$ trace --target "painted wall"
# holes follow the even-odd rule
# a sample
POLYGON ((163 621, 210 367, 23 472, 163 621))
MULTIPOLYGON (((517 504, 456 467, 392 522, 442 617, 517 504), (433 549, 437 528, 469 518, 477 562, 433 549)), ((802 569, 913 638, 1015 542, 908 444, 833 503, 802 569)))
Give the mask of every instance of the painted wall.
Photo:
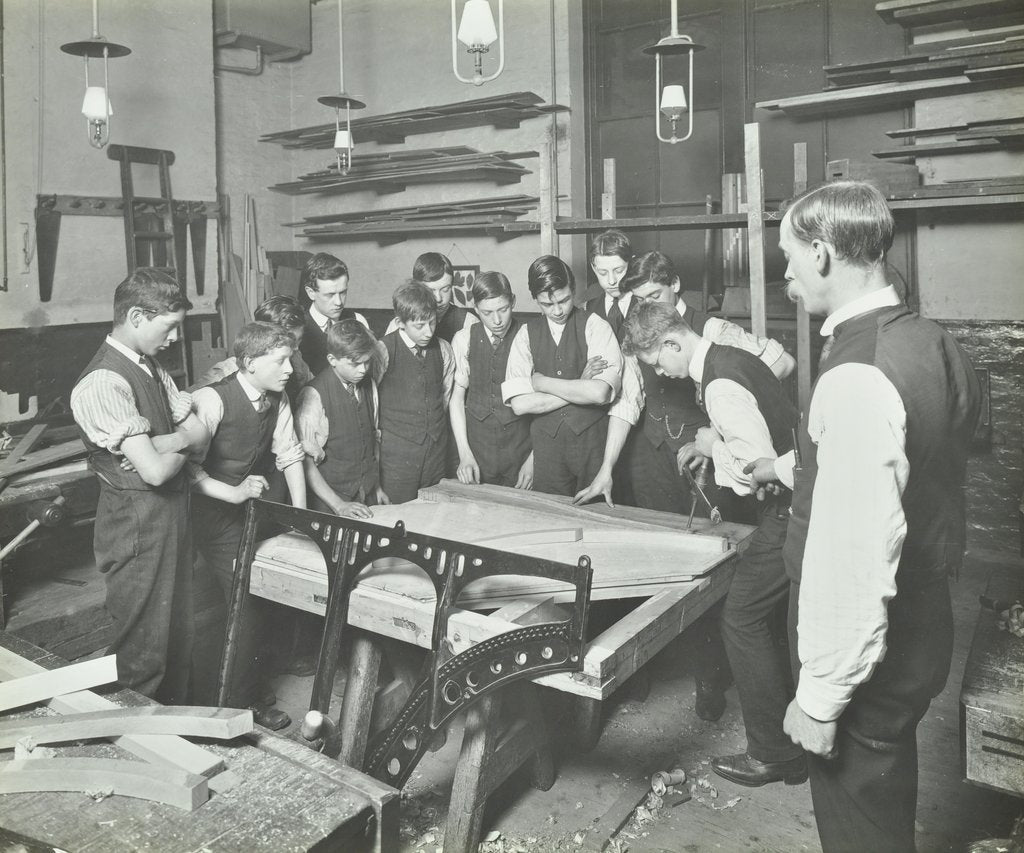
MULTIPOLYGON (((309 242, 283 223, 329 212, 369 210, 429 203, 444 199, 470 199, 538 191, 537 158, 520 161, 532 172, 519 184, 499 186, 488 182, 441 183, 409 187, 405 192, 381 195, 369 191, 331 196, 285 196, 266 190, 269 185, 326 167, 333 159, 333 151, 293 151, 254 140, 261 133, 332 122, 335 113, 317 102, 319 96, 336 93, 339 87, 337 2, 325 0, 312 6, 313 53, 299 60, 272 66, 261 77, 247 77, 218 73, 218 121, 222 151, 221 190, 231 195, 234 240, 240 246, 241 198, 246 191, 255 195, 261 243, 269 250, 329 251, 346 260, 352 272, 349 304, 354 307, 388 308, 392 291, 409 276, 415 256, 425 251, 444 251, 456 265, 466 264, 501 270, 511 278, 524 308, 529 299, 525 286, 526 267, 540 252, 539 236, 531 234, 501 243, 490 237, 456 235, 435 239, 414 239, 381 248, 375 241, 309 242)), ((346 0, 344 7, 345 89, 368 104, 364 116, 521 91, 533 91, 546 100, 580 108, 578 118, 562 114, 557 120, 558 166, 563 215, 584 204, 581 165, 571 174, 570 149, 577 120, 582 128, 581 64, 579 3, 519 0, 505 4, 507 64, 500 78, 479 88, 459 83, 451 73, 450 6, 447 0, 346 0), (554 56, 558 85, 552 83, 551 12, 554 8, 554 56)), ((357 144, 357 153, 464 145, 483 151, 532 151, 552 135, 551 119, 526 120, 519 129, 474 128, 408 137, 404 145, 357 144)), ((573 241, 563 239, 561 253, 583 275, 586 255, 573 250, 573 241)))
MULTIPOLYGON (((110 321, 113 288, 127 274, 123 222, 118 217, 64 216, 61 225, 52 300, 44 304, 39 298, 34 216, 37 194, 121 196, 119 165, 88 145, 85 120, 80 112, 85 83, 83 60, 60 51, 60 44, 90 37, 92 30, 91 4, 82 0, 4 0, 5 156, 7 183, 7 216, 4 225, 9 290, 0 294, 0 329, 31 329, 110 321)), ((106 0, 100 3, 100 32, 110 40, 131 47, 131 55, 110 61, 111 142, 174 150, 177 159, 171 169, 172 191, 180 199, 213 200, 215 181, 214 91, 212 77, 212 12, 209 0, 176 0, 172 5, 151 0, 106 0)), ((136 193, 158 193, 155 167, 137 168, 136 193)), ((215 287, 209 287, 204 298, 189 294, 197 312, 214 311, 215 287)), ((216 226, 208 230, 207 271, 216 269, 216 226)), ((7 393, 0 395, 0 421, 27 414, 13 411, 7 393)), ((89 68, 102 79, 101 63, 89 68)))
MULTIPOLYGON (((126 272, 123 224, 117 217, 67 216, 62 220, 52 301, 40 303, 33 214, 37 194, 121 195, 118 164, 87 144, 85 119, 80 113, 84 84, 83 60, 60 51, 60 44, 89 37, 92 25, 90 3, 59 0, 7 0, 4 5, 4 49, 7 192, 8 293, 0 294, 0 329, 102 321, 109 318, 112 289, 126 272)), ((131 47, 132 55, 110 61, 110 95, 114 112, 111 127, 111 143, 171 149, 177 157, 171 171, 173 194, 180 199, 212 200, 215 181, 215 145, 211 49, 212 12, 205 0, 179 0, 172 5, 151 0, 109 0, 100 4, 100 32, 111 40, 131 47)), ((138 167, 136 193, 158 192, 155 167, 138 167)), ((197 311, 212 310, 212 296, 193 298, 197 311)), ((215 263, 215 238, 208 249, 208 267, 215 263)), ((90 63, 91 74, 102 66, 90 63)))

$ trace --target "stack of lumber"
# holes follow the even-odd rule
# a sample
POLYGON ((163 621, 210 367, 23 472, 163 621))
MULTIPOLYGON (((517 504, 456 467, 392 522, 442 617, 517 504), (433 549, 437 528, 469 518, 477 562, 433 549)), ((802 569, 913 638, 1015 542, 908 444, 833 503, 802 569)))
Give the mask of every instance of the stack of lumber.
MULTIPOLYGON (((506 234, 505 224, 514 222, 522 215, 536 208, 539 201, 536 196, 522 195, 510 195, 497 197, 375 210, 335 213, 305 217, 302 222, 290 223, 293 227, 303 227, 302 236, 311 239, 355 239, 375 237, 384 242, 400 241, 409 233, 435 233, 449 231, 477 231, 500 236, 506 234)), ((524 229, 514 229, 515 233, 522 233, 524 229)), ((535 223, 519 223, 535 227, 535 223)))
POLYGON ((976 22, 980 18, 985 18, 988 26, 1002 25, 1009 21, 1019 20, 1024 13, 1019 0, 883 0, 875 4, 875 10, 883 20, 909 28, 914 27, 961 22, 976 22))
POLYGON ((494 152, 486 153, 464 146, 450 147, 354 156, 352 166, 347 175, 340 172, 336 166, 304 175, 297 181, 274 185, 269 189, 291 195, 316 193, 331 194, 367 190, 385 193, 403 191, 408 184, 456 181, 491 180, 498 184, 518 183, 530 171, 512 160, 538 156, 536 152, 494 152))
POLYGON ((891 208, 898 209, 905 207, 921 208, 929 206, 948 207, 961 205, 972 206, 980 206, 990 204, 1024 203, 1024 180, 1019 177, 1006 177, 963 181, 953 181, 903 190, 888 196, 891 208))
MULTIPOLYGON (((37 424, 32 427, 12 445, 10 450, 0 462, 0 492, 6 487, 10 478, 19 477, 19 482, 25 479, 20 476, 52 467, 85 456, 86 451, 81 439, 73 438, 49 444, 41 449, 36 449, 36 445, 40 443, 47 428, 47 424, 37 424)), ((49 438, 64 437, 69 430, 52 430, 49 438)))
MULTIPOLYGON (((191 811, 208 801, 212 778, 225 769, 221 758, 180 738, 184 735, 229 740, 254 731, 251 710, 187 707, 167 708, 155 705, 124 708, 90 690, 117 679, 116 657, 110 656, 49 671, 5 648, 0 648, 0 714, 41 704, 45 707, 44 716, 21 714, 0 719, 0 751, 18 748, 12 761, 0 761, 0 793, 52 791, 99 791, 161 802, 191 811), (91 756, 83 757, 79 750, 36 750, 37 745, 106 738, 143 761, 91 756)), ((218 790, 227 790, 235 781, 225 775, 218 790)))
POLYGON ((823 92, 759 102, 755 105, 760 109, 781 110, 793 116, 817 116, 911 104, 918 99, 957 94, 1019 84, 1024 78, 1024 35, 1016 33, 996 39, 979 38, 944 46, 942 42, 929 43, 930 51, 926 53, 864 63, 832 65, 824 68, 828 88, 823 92))
POLYGON ((906 128, 885 132, 892 138, 916 140, 912 143, 898 148, 881 150, 872 152, 874 157, 884 159, 911 158, 919 156, 935 156, 999 150, 1014 150, 1024 148, 1024 115, 999 119, 971 122, 952 126, 923 128, 906 128), (928 140, 928 137, 945 137, 940 140, 928 140))
MULTIPOLYGON (((350 127, 357 142, 401 143, 410 135, 488 125, 500 128, 517 128, 523 120, 568 110, 564 105, 542 105, 542 98, 531 92, 518 92, 498 96, 353 119, 350 127)), ((332 149, 335 132, 334 123, 264 134, 259 141, 276 143, 291 149, 332 149)))

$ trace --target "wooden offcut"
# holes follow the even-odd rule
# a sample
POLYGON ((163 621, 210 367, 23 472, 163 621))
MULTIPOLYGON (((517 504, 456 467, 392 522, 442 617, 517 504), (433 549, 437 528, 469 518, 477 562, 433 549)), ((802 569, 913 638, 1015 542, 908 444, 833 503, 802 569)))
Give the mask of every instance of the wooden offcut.
POLYGON ((0 712, 49 700, 57 696, 108 684, 117 680, 116 656, 111 655, 98 659, 70 665, 57 670, 51 670, 6 680, 0 683, 0 712))
POLYGON ((207 780, 200 776, 166 766, 155 766, 148 763, 113 759, 75 758, 14 760, 0 764, 0 793, 55 792, 89 792, 110 791, 114 794, 164 803, 192 812, 209 799, 207 780))
POLYGON ((37 716, 0 720, 0 749, 12 748, 21 738, 30 737, 38 744, 44 744, 129 735, 166 735, 189 736, 225 740, 251 733, 254 727, 252 711, 210 707, 165 706, 143 706, 139 707, 41 717, 37 716))

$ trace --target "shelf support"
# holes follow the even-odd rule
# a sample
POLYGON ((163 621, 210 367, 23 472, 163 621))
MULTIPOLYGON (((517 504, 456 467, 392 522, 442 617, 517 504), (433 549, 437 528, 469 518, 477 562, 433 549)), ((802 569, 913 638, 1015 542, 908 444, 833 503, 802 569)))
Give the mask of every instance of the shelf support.
POLYGON ((747 186, 747 231, 751 320, 751 331, 756 336, 765 337, 767 332, 766 314, 765 266, 764 213, 764 198, 760 151, 760 127, 756 122, 746 124, 744 129, 746 182, 747 186))

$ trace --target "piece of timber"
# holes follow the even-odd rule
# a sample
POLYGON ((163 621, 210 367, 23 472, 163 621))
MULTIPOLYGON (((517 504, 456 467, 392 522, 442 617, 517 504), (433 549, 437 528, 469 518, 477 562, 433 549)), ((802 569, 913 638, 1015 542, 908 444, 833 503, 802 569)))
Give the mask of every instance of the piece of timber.
POLYGON ((84 456, 86 452, 84 445, 80 439, 75 439, 37 451, 28 454, 4 471, 4 475, 8 477, 46 467, 50 465, 80 456, 84 456))
POLYGON ((12 748, 20 738, 29 736, 37 743, 44 744, 129 735, 151 735, 156 734, 198 737, 226 740, 250 733, 254 730, 252 711, 211 707, 165 706, 142 706, 142 707, 48 716, 23 717, 0 721, 0 749, 12 748))
MULTIPOLYGON (((210 777, 224 769, 224 762, 222 758, 179 737, 168 735, 123 735, 112 740, 116 745, 147 761, 179 768, 198 775, 210 777)), ((90 691, 81 691, 63 696, 54 697, 46 703, 49 708, 60 713, 72 713, 116 709, 122 707, 115 703, 90 691)), ((11 679, 46 671, 46 668, 23 657, 5 647, 0 647, 0 679, 11 679)), ((20 641, 14 637, 4 638, 4 644, 16 647, 20 641)))
POLYGON ((144 762, 109 759, 77 758, 42 759, 18 760, 0 764, 0 793, 59 792, 89 792, 111 790, 115 794, 165 803, 192 812, 209 799, 207 779, 172 767, 151 765, 144 762))
POLYGON ((44 671, 35 674, 22 676, 0 682, 0 712, 49 700, 54 697, 108 684, 117 680, 116 655, 110 655, 102 658, 69 665, 60 669, 44 671))
POLYGON ((16 446, 0 464, 0 492, 6 487, 10 473, 9 469, 27 453, 31 451, 47 429, 47 423, 33 425, 29 430, 20 440, 16 446))

